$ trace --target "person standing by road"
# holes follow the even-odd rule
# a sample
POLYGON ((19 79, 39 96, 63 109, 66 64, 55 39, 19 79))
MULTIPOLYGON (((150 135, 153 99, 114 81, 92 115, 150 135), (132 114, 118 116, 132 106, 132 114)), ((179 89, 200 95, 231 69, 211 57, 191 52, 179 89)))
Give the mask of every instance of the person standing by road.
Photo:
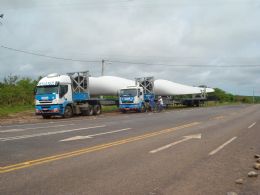
POLYGON ((161 112, 163 109, 163 100, 161 96, 158 96, 158 109, 159 107, 158 111, 161 112))
POLYGON ((151 96, 149 99, 149 101, 150 111, 153 112, 155 108, 154 96, 151 96))

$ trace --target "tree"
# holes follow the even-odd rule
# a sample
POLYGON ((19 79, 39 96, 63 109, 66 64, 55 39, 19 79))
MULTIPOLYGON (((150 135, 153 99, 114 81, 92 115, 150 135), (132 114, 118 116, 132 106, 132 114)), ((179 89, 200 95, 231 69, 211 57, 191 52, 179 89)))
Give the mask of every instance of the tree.
POLYGON ((17 75, 13 75, 12 74, 8 75, 8 76, 4 78, 4 84, 9 85, 15 85, 19 77, 17 75))

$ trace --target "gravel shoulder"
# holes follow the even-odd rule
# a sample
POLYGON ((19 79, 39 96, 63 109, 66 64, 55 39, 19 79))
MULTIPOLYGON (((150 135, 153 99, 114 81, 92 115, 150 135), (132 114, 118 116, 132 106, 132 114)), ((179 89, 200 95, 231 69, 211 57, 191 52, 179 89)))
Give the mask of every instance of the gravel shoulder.
POLYGON ((31 111, 26 111, 24 112, 20 112, 15 114, 11 114, 7 116, 3 117, 0 117, 0 125, 18 124, 25 123, 38 122, 42 120, 42 118, 41 116, 37 116, 31 111))

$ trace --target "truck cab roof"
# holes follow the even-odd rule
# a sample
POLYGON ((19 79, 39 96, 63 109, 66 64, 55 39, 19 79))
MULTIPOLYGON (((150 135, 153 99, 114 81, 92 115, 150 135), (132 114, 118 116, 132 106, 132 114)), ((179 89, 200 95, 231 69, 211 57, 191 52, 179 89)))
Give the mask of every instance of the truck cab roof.
POLYGON ((58 85, 60 83, 64 83, 71 84, 71 80, 69 76, 67 75, 65 75, 51 74, 47 76, 42 78, 38 83, 37 86, 43 86, 54 85, 58 85))

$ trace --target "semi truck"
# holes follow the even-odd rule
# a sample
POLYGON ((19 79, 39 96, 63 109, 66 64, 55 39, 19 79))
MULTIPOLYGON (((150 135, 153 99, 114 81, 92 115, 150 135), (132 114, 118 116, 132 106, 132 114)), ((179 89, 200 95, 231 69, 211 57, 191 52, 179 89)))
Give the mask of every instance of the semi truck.
POLYGON ((91 98, 89 90, 89 71, 84 71, 82 72, 78 72, 68 73, 65 75, 60 75, 56 73, 50 74, 39 81, 36 88, 35 93, 35 109, 36 115, 41 115, 44 119, 49 118, 52 116, 61 116, 66 118, 71 117, 75 114, 88 115, 99 115, 101 112, 101 100, 98 98, 91 98))
POLYGON ((129 111, 143 112, 151 108, 149 102, 151 100, 157 102, 157 97, 162 96, 165 108, 171 105, 175 105, 180 104, 186 106, 200 106, 204 104, 207 100, 207 92, 212 92, 212 89, 205 86, 196 87, 192 87, 179 84, 171 82, 164 80, 155 80, 154 77, 143 77, 135 79, 135 86, 129 86, 120 90, 119 103, 119 107, 120 111, 124 113, 129 111), (184 97, 176 99, 179 95, 183 95, 184 94, 192 97, 184 97), (176 94, 174 96, 169 94, 176 94))

